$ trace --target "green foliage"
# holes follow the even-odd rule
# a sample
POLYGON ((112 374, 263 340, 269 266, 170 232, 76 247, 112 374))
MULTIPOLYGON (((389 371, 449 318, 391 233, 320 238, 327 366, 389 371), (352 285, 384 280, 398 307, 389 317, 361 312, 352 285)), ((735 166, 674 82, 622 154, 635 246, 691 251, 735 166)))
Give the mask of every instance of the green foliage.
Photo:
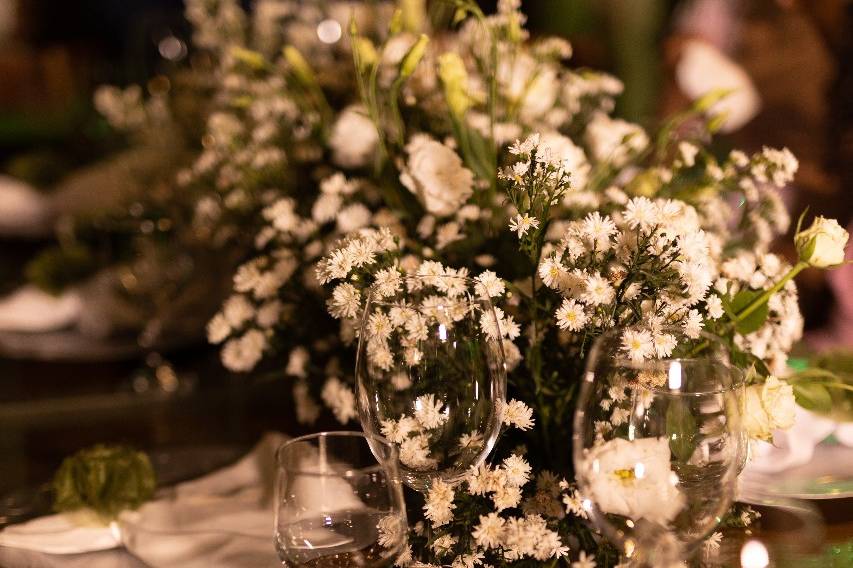
POLYGON ((88 247, 77 244, 67 246, 50 248, 44 251, 28 263, 25 269, 27 279, 40 288, 52 294, 58 294, 64 289, 89 277, 95 272, 99 265, 88 247))
POLYGON ((733 321, 736 322, 735 328, 738 333, 745 335, 756 331, 763 326, 769 314, 769 309, 766 301, 761 304, 745 317, 742 319, 738 319, 738 315, 742 312, 765 292, 747 289, 739 291, 734 297, 723 297, 723 306, 726 312, 733 321))
POLYGON ((795 398, 798 405, 812 412, 827 413, 831 411, 832 407, 832 399, 826 387, 820 384, 807 381, 795 381, 792 386, 795 398))
POLYGON ((90 508, 106 520, 114 518, 122 511, 128 509, 136 509, 153 495, 156 485, 156 477, 149 459, 146 454, 125 446, 113 446, 97 445, 80 451, 64 460, 51 483, 54 494, 54 509, 59 512, 71 511, 83 508, 90 508))

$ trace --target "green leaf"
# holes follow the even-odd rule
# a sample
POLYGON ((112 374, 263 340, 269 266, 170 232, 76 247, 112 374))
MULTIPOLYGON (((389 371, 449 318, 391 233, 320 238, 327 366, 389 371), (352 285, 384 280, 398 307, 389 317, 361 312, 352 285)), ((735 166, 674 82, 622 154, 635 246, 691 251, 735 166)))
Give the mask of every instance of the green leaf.
POLYGON ((695 419, 692 414, 688 401, 675 399, 670 402, 666 416, 666 429, 671 451, 679 461, 687 463, 696 448, 698 428, 695 419))
POLYGON ((795 398, 798 405, 807 410, 814 412, 827 413, 832 410, 832 399, 829 392, 825 386, 807 381, 795 381, 792 386, 795 398))
MULTIPOLYGON (((746 289, 740 291, 732 298, 726 298, 723 300, 725 312, 733 319, 756 299, 763 294, 763 291, 746 289)), ((769 314, 769 309, 766 302, 753 311, 744 319, 736 323, 736 329, 738 333, 745 335, 753 332, 759 329, 765 322, 769 314)))

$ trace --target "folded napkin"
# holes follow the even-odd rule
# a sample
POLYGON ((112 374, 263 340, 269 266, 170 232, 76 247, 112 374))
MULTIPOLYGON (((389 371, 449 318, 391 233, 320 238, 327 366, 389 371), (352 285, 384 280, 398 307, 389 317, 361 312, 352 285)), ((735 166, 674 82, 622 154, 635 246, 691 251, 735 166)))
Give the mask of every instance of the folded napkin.
POLYGON ((42 236, 51 233, 54 215, 48 198, 37 190, 25 183, 9 176, 0 175, 0 234, 20 236, 42 236))
POLYGON ((752 441, 751 446, 751 459, 746 468, 749 472, 768 473, 779 472, 808 463, 812 459, 816 446, 832 434, 843 445, 853 447, 853 424, 838 423, 832 420, 819 416, 797 406, 795 425, 788 430, 775 431, 773 443, 752 441))
POLYGON ((249 567, 280 566, 273 544, 273 517, 272 498, 275 450, 285 438, 280 434, 267 434, 248 455, 233 465, 201 478, 160 491, 156 499, 131 512, 126 512, 108 526, 97 525, 81 514, 59 514, 8 527, 0 532, 0 545, 44 553, 69 555, 123 548, 153 568, 249 567))
POLYGON ((25 285, 7 296, 0 298, 0 331, 33 332, 39 332, 52 331, 65 328, 75 323, 78 319, 82 310, 82 302, 78 293, 74 291, 68 291, 59 296, 52 296, 31 285, 25 285))

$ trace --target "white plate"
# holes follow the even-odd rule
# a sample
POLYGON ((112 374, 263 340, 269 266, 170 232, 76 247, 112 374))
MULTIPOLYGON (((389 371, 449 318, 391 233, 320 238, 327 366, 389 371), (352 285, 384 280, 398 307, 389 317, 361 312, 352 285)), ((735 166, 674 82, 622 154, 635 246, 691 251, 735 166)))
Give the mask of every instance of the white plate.
POLYGON ((837 444, 824 443, 817 446, 810 462, 775 473, 761 473, 747 469, 740 478, 741 494, 745 500, 757 493, 787 498, 815 500, 849 498, 853 497, 853 448, 837 444))

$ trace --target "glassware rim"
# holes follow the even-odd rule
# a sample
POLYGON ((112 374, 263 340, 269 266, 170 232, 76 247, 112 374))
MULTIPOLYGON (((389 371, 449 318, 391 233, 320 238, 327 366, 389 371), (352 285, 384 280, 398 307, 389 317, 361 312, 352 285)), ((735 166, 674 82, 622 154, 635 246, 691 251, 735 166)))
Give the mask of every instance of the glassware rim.
MULTIPOLYGON (((449 275, 445 274, 437 275, 403 274, 400 279, 404 281, 411 280, 415 280, 424 281, 430 279, 450 279, 463 281, 468 285, 475 286, 478 282, 474 277, 459 275, 449 275)), ((367 300, 374 300, 370 303, 382 305, 394 305, 394 302, 384 302, 380 300, 375 300, 373 297, 378 286, 375 282, 367 288, 368 292, 367 296, 367 300)), ((491 298, 483 298, 476 296, 478 300, 487 299, 491 304, 491 298)))
MULTIPOLYGON (((726 359, 713 359, 707 360, 696 357, 667 357, 644 360, 639 363, 634 363, 628 358, 614 358, 614 361, 626 361, 625 367, 637 369, 648 362, 691 362, 706 361, 722 365, 731 371, 733 378, 731 385, 726 388, 715 389, 703 391, 675 389, 644 385, 643 388, 651 392, 674 397, 696 397, 730 393, 745 386, 745 373, 731 362, 730 351, 720 338, 703 330, 699 330, 699 337, 715 343, 725 348, 726 359)), ((598 355, 601 348, 602 339, 607 336, 614 335, 616 331, 630 329, 630 326, 616 326, 607 330, 595 339, 587 357, 587 361, 584 367, 584 383, 590 383, 590 373, 595 374, 590 367, 594 355, 598 355)), ((661 326, 661 330, 675 330, 684 335, 683 329, 673 325, 661 326)))
POLYGON ((322 477, 352 477, 356 475, 373 473, 380 470, 384 470, 389 464, 396 467, 398 456, 398 449, 393 443, 381 436, 361 431, 348 430, 318 432, 304 435, 285 441, 276 449, 275 458, 277 470, 285 471, 302 475, 322 477), (283 451, 287 448, 301 442, 305 442, 322 438, 323 437, 354 438, 362 438, 367 444, 367 448, 377 461, 377 464, 359 468, 353 467, 344 471, 328 472, 320 472, 296 468, 286 467, 281 463, 283 451), (384 446, 389 452, 389 457, 383 460, 377 457, 374 452, 371 440, 384 446))

